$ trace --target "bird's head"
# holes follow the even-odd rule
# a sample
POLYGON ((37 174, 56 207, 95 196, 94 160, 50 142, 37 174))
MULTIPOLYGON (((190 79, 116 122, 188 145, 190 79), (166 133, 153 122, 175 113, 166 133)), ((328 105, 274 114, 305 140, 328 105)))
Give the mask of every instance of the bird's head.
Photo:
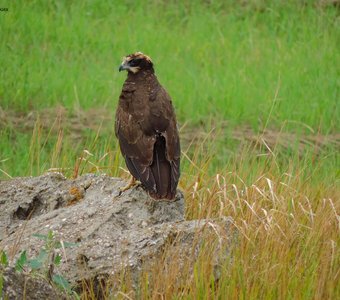
POLYGON ((135 74, 141 70, 152 70, 153 68, 153 64, 151 58, 141 52, 135 52, 137 53, 130 54, 124 57, 122 63, 119 68, 119 71, 126 70, 130 72, 135 74))

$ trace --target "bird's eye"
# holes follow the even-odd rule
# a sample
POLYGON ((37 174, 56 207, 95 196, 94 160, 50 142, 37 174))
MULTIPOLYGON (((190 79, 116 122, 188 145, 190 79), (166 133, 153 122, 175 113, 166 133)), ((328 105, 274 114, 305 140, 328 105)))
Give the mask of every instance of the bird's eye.
POLYGON ((130 66, 137 66, 141 61, 141 59, 132 59, 129 63, 130 66))

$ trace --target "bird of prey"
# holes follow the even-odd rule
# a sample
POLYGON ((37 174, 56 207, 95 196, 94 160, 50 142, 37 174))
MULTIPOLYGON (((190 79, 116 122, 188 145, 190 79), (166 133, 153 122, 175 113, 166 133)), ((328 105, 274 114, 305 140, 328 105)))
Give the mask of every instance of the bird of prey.
POLYGON ((137 52, 123 57, 123 61, 119 68, 119 71, 126 70, 128 74, 120 95, 119 101, 116 113, 115 129, 115 133, 119 141, 120 148, 128 169, 133 177, 132 182, 126 187, 121 190, 125 190, 132 186, 135 180, 140 181, 142 185, 152 198, 157 199, 174 199, 180 175, 180 143, 175 114, 171 99, 169 95, 159 82, 155 74, 152 60, 141 52, 137 52))

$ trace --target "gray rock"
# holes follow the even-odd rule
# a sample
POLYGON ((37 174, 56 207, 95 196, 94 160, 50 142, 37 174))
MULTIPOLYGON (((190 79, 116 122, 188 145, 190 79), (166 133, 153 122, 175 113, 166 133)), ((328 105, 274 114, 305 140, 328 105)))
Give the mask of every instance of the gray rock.
MULTIPOLYGON (((12 258, 23 250, 27 250, 28 257, 36 257, 44 242, 32 236, 37 233, 45 234, 52 229, 57 238, 63 242, 77 243, 76 247, 60 249, 63 260, 60 266, 54 271, 60 273, 72 283, 76 283, 82 280, 117 274, 127 268, 132 271, 133 277, 137 280, 139 272, 146 262, 151 263, 161 254, 166 245, 171 244, 172 248, 177 250, 184 259, 192 256, 192 250, 193 241, 204 234, 215 236, 220 249, 227 255, 230 241, 230 235, 229 230, 231 219, 184 221, 184 199, 182 194, 179 190, 174 201, 155 201, 139 186, 120 194, 118 189, 127 183, 121 179, 115 178, 104 175, 96 175, 90 174, 82 176, 74 180, 67 179, 58 173, 51 173, 38 177, 20 178, 0 182, 0 249, 4 249, 12 258)), ((200 245, 196 243, 197 251, 200 245)))
POLYGON ((63 294, 59 291, 51 286, 48 282, 42 278, 30 276, 26 274, 17 272, 12 268, 8 268, 4 269, 0 268, 0 272, 3 277, 3 288, 2 292, 4 297, 0 299, 22 299, 39 300, 43 299, 56 300, 67 299, 67 296, 63 294))

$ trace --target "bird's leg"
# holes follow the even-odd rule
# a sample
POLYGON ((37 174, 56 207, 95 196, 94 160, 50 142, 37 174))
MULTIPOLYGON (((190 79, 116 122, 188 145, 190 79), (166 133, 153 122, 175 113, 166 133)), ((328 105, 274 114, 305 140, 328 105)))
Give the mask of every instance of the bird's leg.
POLYGON ((123 187, 120 188, 120 192, 123 192, 131 188, 136 185, 136 181, 137 182, 135 178, 132 175, 131 178, 127 185, 123 187))

